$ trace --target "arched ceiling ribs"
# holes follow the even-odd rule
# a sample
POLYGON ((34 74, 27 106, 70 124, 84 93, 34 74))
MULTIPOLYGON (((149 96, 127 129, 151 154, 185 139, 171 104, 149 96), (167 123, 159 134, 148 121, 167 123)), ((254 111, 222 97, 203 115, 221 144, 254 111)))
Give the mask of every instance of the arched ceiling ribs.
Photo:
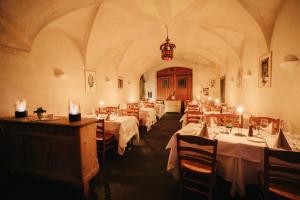
POLYGON ((241 6, 255 21, 260 28, 264 36, 268 50, 270 47, 271 41, 275 23, 278 15, 282 7, 285 2, 285 0, 272 0, 271 4, 266 1, 241 0, 237 0, 241 6), (262 12, 262 10, 266 11, 268 12, 262 12))
POLYGON ((0 40, 1 46, 5 46, 9 48, 22 49, 22 50, 30 52, 34 41, 38 34, 46 27, 52 22, 64 16, 69 13, 81 8, 92 5, 100 5, 102 0, 90 0, 84 1, 76 0, 71 2, 69 1, 59 1, 58 3, 54 3, 50 1, 39 1, 29 0, 25 1, 9 0, 4 0, 0 2, 0 28, 4 30, 0 34, 0 40))

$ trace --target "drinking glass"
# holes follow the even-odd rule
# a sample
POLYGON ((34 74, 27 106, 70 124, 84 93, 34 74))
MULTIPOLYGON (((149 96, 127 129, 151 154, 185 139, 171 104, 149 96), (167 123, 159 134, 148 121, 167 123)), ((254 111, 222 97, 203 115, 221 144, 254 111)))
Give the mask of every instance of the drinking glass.
POLYGON ((210 120, 210 125, 213 129, 213 132, 216 133, 216 130, 218 122, 216 117, 211 117, 210 120))
POLYGON ((267 128, 269 124, 268 120, 266 119, 261 119, 260 124, 260 130, 266 132, 267 132, 267 128))

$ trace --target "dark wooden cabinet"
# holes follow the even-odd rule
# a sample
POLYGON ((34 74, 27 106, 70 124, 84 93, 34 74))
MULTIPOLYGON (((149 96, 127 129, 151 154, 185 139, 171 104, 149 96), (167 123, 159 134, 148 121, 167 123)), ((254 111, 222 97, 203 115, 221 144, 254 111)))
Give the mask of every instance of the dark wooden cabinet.
POLYGON ((96 147, 96 119, 83 119, 78 122, 70 122, 64 118, 53 121, 38 121, 29 118, 17 119, 11 117, 9 118, 0 118, 0 165, 6 167, 24 171, 38 175, 44 176, 53 179, 69 182, 81 187, 85 197, 88 197, 89 191, 89 181, 99 170, 96 147))

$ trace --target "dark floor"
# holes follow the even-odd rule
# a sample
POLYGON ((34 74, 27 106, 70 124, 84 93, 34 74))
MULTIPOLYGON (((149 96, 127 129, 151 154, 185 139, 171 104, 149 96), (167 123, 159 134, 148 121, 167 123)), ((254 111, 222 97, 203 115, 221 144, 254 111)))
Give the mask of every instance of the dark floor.
MULTIPOLYGON (((167 114, 147 133, 141 134, 141 142, 135 143, 132 149, 127 149, 125 156, 118 156, 110 157, 101 168, 100 172, 90 183, 93 195, 91 199, 122 200, 132 199, 143 200, 174 200, 178 199, 179 189, 179 184, 166 170, 169 151, 165 149, 166 145, 171 137, 182 125, 178 123, 181 115, 177 114, 167 114)), ((2 170, 0 174, 0 196, 2 200, 11 199, 73 199, 71 200, 80 199, 80 191, 69 184, 53 182, 45 179, 29 177, 23 174, 16 172, 7 173, 2 170)), ((242 199, 253 200, 257 199, 257 190, 256 186, 247 186, 247 197, 241 198, 238 196, 230 197, 229 193, 230 187, 230 183, 226 182, 222 178, 218 177, 215 195, 215 199, 220 200, 232 199, 235 200, 242 199)), ((185 194, 185 199, 193 199, 191 194, 185 194)))

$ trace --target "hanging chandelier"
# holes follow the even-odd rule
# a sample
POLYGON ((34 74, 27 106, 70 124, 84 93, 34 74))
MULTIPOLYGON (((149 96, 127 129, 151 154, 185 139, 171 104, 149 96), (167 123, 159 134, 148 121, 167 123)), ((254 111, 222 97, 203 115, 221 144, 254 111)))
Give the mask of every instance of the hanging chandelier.
POLYGON ((160 45, 161 55, 162 60, 169 61, 173 59, 173 49, 177 48, 176 47, 176 45, 170 42, 170 39, 168 37, 168 26, 166 26, 167 36, 167 37, 165 41, 166 42, 160 45))

